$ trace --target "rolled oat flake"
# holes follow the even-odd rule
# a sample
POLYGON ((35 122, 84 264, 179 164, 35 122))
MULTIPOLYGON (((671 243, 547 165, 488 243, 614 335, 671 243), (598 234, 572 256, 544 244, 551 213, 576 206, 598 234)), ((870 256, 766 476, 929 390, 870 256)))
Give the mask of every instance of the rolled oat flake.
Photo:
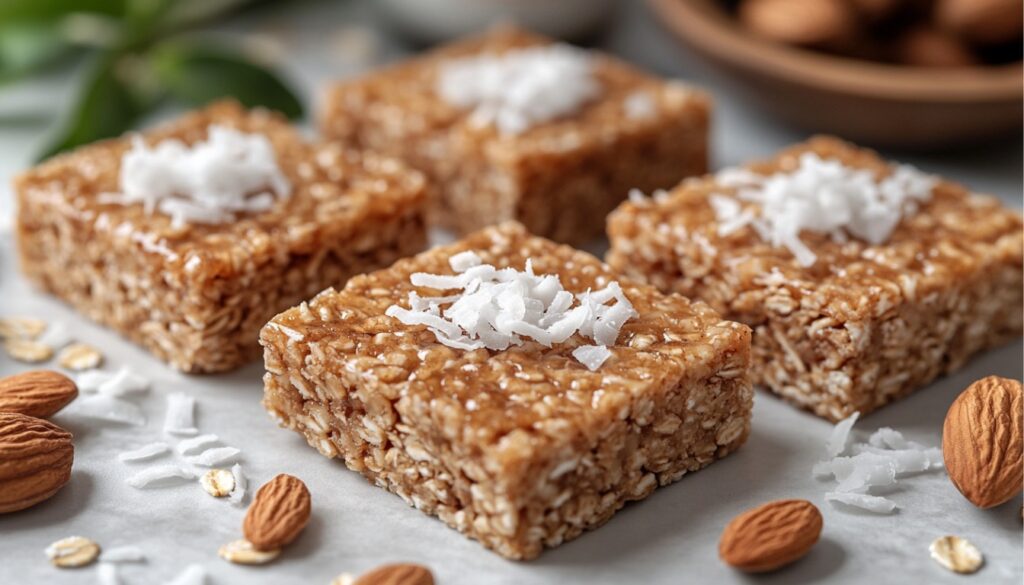
POLYGON ((949 535, 934 539, 929 548, 931 557, 938 563, 949 570, 958 573, 967 574, 976 572, 982 565, 984 561, 983 556, 979 549, 967 540, 956 536, 949 535))
POLYGON ((97 543, 87 538, 79 536, 72 536, 54 542, 45 550, 46 554, 55 566, 65 568, 81 567, 89 564, 96 560, 100 553, 100 548, 97 543))
POLYGON ((235 488, 235 478, 231 471, 224 469, 211 469, 204 474, 200 479, 200 483, 206 492, 215 497, 224 497, 229 495, 235 488))
POLYGON ((244 539, 240 539, 226 544, 220 547, 217 554, 222 558, 235 564, 254 565, 260 565, 265 564, 275 559, 280 553, 279 549, 267 551, 257 551, 250 542, 244 539))

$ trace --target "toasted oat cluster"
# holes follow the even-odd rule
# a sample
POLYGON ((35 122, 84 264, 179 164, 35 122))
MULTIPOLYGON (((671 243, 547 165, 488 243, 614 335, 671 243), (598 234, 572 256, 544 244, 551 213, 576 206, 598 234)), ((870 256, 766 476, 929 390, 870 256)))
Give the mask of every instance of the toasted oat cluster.
POLYGON ((529 559, 608 520, 626 502, 639 499, 737 449, 748 436, 753 394, 748 376, 750 329, 722 319, 710 306, 619 278, 594 257, 528 234, 520 224, 506 223, 471 235, 460 242, 399 261, 388 269, 351 279, 342 291, 328 291, 275 317, 261 332, 266 365, 264 406, 284 425, 299 432, 325 456, 343 458, 347 466, 509 559, 529 559), (567 291, 578 294, 601 289, 616 279, 637 314, 623 324, 609 358, 593 371, 573 357, 574 348, 592 342, 579 336, 546 346, 526 338, 502 351, 449 348, 426 325, 406 325, 385 313, 391 305, 408 303, 409 292, 435 297, 443 291, 414 286, 409 279, 414 273, 453 275, 449 260, 468 250, 493 267, 523 269, 528 259, 537 275, 557 275, 567 291))
MULTIPOLYGON (((704 300, 721 313, 754 329, 752 378, 792 402, 834 421, 856 412, 866 413, 908 394, 938 376, 958 369, 976 352, 1020 336, 1022 329, 1022 249, 1024 242, 1021 217, 991 197, 974 194, 960 186, 934 177, 929 193, 907 198, 899 216, 883 214, 858 226, 870 234, 878 222, 900 220, 890 229, 872 233, 885 241, 870 242, 837 229, 800 232, 799 240, 775 245, 771 236, 785 232, 787 217, 777 216, 771 226, 751 199, 785 201, 785 192, 738 199, 743 206, 727 213, 718 197, 736 195, 737 174, 780 175, 816 160, 841 163, 845 170, 824 170, 824 184, 849 169, 870 171, 884 188, 877 194, 866 184, 854 192, 890 202, 905 194, 888 191, 901 185, 920 189, 921 175, 883 161, 874 153, 828 137, 819 137, 738 171, 687 181, 668 194, 624 203, 609 219, 610 250, 607 262, 623 273, 669 291, 704 300), (739 221, 742 225, 724 225, 723 215, 739 221), (741 218, 748 209, 759 219, 747 221, 741 218)), ((856 217, 841 214, 838 224, 857 227, 856 217)), ((804 217, 807 225, 833 225, 814 217, 804 217)), ((831 213, 825 200, 822 213, 831 213)))
POLYGON ((684 178, 706 172, 710 100, 704 93, 647 75, 612 57, 555 44, 549 39, 511 28, 497 28, 484 35, 456 43, 382 71, 335 85, 326 98, 321 124, 324 135, 359 147, 375 149, 402 158, 428 175, 435 186, 430 221, 463 234, 502 221, 516 219, 535 234, 568 243, 581 243, 603 234, 606 215, 633 189, 669 188, 684 178))
MULTIPOLYGON (((53 159, 21 175, 14 181, 18 200, 17 233, 22 270, 31 281, 97 321, 115 329, 183 372, 213 372, 231 369, 259 357, 258 331, 274 314, 330 286, 342 285, 352 275, 376 269, 424 248, 425 181, 420 174, 391 159, 338 146, 307 144, 285 121, 263 110, 246 111, 236 104, 224 101, 142 135, 150 147, 174 138, 189 146, 206 139, 211 126, 238 130, 266 138, 273 150, 288 196, 261 201, 262 211, 233 213, 229 221, 185 222, 136 202, 126 203, 120 194, 122 157, 134 147, 128 137, 98 143, 53 159)), ((216 171, 206 179, 217 188, 216 171)))

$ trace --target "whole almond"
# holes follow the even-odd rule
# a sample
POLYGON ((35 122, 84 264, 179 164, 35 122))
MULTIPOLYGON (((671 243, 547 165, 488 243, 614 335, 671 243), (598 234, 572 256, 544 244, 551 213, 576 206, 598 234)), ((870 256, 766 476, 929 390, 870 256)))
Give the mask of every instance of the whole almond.
POLYGON ((16 413, 0 413, 0 513, 12 512, 30 507, 52 496, 69 481, 74 452, 71 434, 48 421, 16 413))
POLYGON ((309 521, 311 512, 311 496, 305 484, 295 476, 280 474, 259 488, 244 519, 243 534, 257 551, 269 551, 279 549, 293 541, 301 532, 309 521))
POLYGON ((950 406, 944 423, 942 444, 945 467, 952 482, 967 499, 980 508, 990 508, 1006 502, 1022 491, 1024 468, 1024 416, 1024 401, 1021 381, 991 376, 971 384, 950 406))
POLYGON ((435 581, 431 572, 428 568, 420 565, 404 563, 385 565, 372 570, 360 576, 352 585, 434 585, 435 581))
POLYGON ((766 39, 791 45, 824 47, 841 43, 849 39, 855 33, 857 17, 846 0, 743 0, 739 7, 737 15, 741 23, 752 32, 766 39))
POLYGON ((976 65, 980 63, 965 43, 958 38, 941 30, 925 27, 914 27, 903 32, 896 40, 894 44, 896 60, 907 65, 925 67, 966 67, 976 65))
POLYGON ((1024 29, 1024 4, 1019 0, 937 0, 934 10, 935 20, 939 26, 973 43, 986 44, 997 44, 1019 41, 1024 29))
POLYGON ((56 413, 78 396, 78 390, 74 381, 58 372, 42 370, 21 373, 0 379, 0 412, 12 412, 46 419, 56 413))
POLYGON ((729 565, 747 572, 765 572, 774 570, 793 562, 807 554, 819 538, 823 523, 821 513, 810 501, 793 499, 773 501, 743 513, 732 520, 723 531, 719 546, 719 557, 729 565))

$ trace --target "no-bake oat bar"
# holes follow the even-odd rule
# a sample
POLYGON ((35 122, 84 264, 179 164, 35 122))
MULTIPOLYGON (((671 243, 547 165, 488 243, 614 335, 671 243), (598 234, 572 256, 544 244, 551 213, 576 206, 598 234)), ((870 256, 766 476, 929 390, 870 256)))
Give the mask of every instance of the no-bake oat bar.
MULTIPOLYGON (((709 306, 620 278, 592 256, 529 234, 519 224, 507 223, 471 235, 460 242, 399 261, 390 268, 351 279, 342 291, 328 291, 275 317, 261 332, 266 365, 264 406, 284 425, 299 432, 325 456, 343 458, 347 466, 507 558, 528 559, 605 522, 628 501, 639 499, 737 449, 748 436, 753 394, 747 374, 750 332, 744 325, 723 320, 709 306), (555 274, 567 291, 585 299, 589 291, 623 293, 632 307, 618 334, 606 348, 608 355, 590 362, 591 340, 579 334, 550 346, 523 337, 503 350, 450 348, 473 341, 442 336, 423 325, 407 325, 391 314, 413 319, 406 311, 447 292, 412 285, 410 279, 449 275, 468 256, 499 270, 496 277, 523 270, 541 279, 555 274)), ((516 294, 498 299, 514 308, 516 294)), ((467 292, 486 285, 469 283, 467 292)), ((596 326, 592 338, 603 339, 596 326)))
POLYGON ((673 191, 625 203, 609 217, 610 250, 607 261, 621 272, 669 291, 704 300, 727 317, 754 328, 752 378, 788 400, 830 420, 840 420, 857 411, 866 413, 910 393, 939 375, 959 369, 974 353, 1020 336, 1022 329, 1022 224, 1020 214, 1003 207, 995 198, 971 193, 964 187, 879 158, 876 154, 832 138, 819 137, 781 152, 774 159, 683 183, 673 191))
POLYGON ((222 102, 141 135, 102 142, 53 159, 19 176, 14 183, 18 201, 17 236, 22 271, 36 285, 143 346, 178 369, 191 372, 226 371, 259 357, 258 330, 274 315, 330 286, 342 285, 350 276, 376 269, 425 248, 424 177, 395 160, 334 145, 309 145, 281 118, 263 110, 246 111, 233 102, 222 102), (224 194, 247 184, 266 192, 232 198, 224 194), (180 189, 203 190, 203 197, 180 198, 175 181, 186 183, 180 189), (277 162, 263 186, 258 171, 277 162), (134 173, 122 175, 122 159, 135 166, 134 173), (193 164, 179 173, 174 164, 193 164), (236 158, 248 166, 234 167, 236 158))
POLYGON ((434 188, 431 222, 464 233, 514 218, 535 234, 568 243, 583 243, 602 234, 606 216, 632 188, 649 189, 672 187, 685 177, 706 173, 710 100, 703 92, 650 76, 610 56, 585 51, 513 28, 497 28, 486 34, 446 46, 427 55, 360 78, 339 83, 326 95, 321 124, 324 135, 358 147, 375 149, 400 157, 429 175, 434 188))

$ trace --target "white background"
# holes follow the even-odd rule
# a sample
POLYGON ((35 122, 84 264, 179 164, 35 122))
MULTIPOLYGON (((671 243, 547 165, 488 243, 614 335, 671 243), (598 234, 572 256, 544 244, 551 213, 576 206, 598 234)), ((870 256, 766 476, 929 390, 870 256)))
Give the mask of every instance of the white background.
MULTIPOLYGON (((886 517, 836 509, 821 497, 832 484, 810 478, 811 466, 820 458, 831 424, 787 406, 763 391, 756 395, 753 434, 741 451, 621 511, 608 524, 529 563, 507 562, 334 462, 324 459, 295 434, 278 428, 260 406, 262 369, 257 363, 229 375, 196 377, 178 374, 114 334, 85 321, 59 303, 31 291, 17 274, 9 231, 0 229, 0 315, 29 315, 66 323, 77 338, 103 348, 110 370, 126 364, 154 380, 152 393, 139 401, 150 422, 143 428, 95 424, 66 411, 54 419, 75 434, 76 458, 71 482, 50 501, 25 512, 0 517, 0 583, 95 583, 95 568, 61 571, 50 567, 42 551, 52 540, 80 533, 108 546, 140 545, 150 560, 121 570, 125 584, 169 581, 187 562, 205 565, 212 583, 327 583, 340 572, 358 573, 383 562, 410 561, 430 565, 442 585, 489 583, 914 583, 1021 583, 1022 575, 1020 497, 994 510, 980 511, 967 504, 942 473, 907 478, 889 496, 900 505, 899 513, 886 517), (243 509, 207 496, 196 483, 139 492, 123 481, 147 463, 119 463, 117 453, 164 437, 161 432, 165 393, 185 391, 198 399, 198 426, 243 450, 241 465, 257 484, 283 471, 302 477, 313 493, 313 521, 298 541, 272 565, 253 568, 232 566, 215 556, 219 545, 239 537, 243 509), (820 506, 826 520, 822 540, 805 560, 775 574, 754 578, 732 571, 717 561, 717 541, 722 528, 736 513, 774 498, 805 497, 820 506), (952 575, 929 560, 927 548, 932 538, 953 533, 973 540, 988 558, 984 570, 971 578, 952 575)), ((310 97, 326 82, 411 51, 380 30, 367 2, 314 2, 247 15, 229 26, 234 38, 257 43, 284 57, 292 77, 310 97), (371 48, 365 58, 353 56, 353 45, 371 48)), ((804 136, 744 107, 732 88, 679 49, 639 3, 627 5, 598 45, 662 74, 698 81, 716 93, 715 160, 718 167, 765 155, 804 136)), ((867 418, 857 427, 867 432, 888 425, 923 443, 937 446, 947 404, 972 381, 989 373, 1021 378, 1021 341, 978 357, 970 366, 867 418)), ((925 155, 885 153, 999 196, 1019 208, 1021 193, 1021 145, 1015 141, 952 153, 925 155)), ((73 85, 66 75, 56 75, 0 91, 0 117, 28 113, 44 118, 60 114, 73 85)), ((0 129, 0 223, 12 216, 9 176, 26 166, 43 139, 43 127, 30 125, 0 129)), ((0 375, 29 369, 0 354, 0 375)), ((173 462, 171 455, 151 463, 173 462)))

